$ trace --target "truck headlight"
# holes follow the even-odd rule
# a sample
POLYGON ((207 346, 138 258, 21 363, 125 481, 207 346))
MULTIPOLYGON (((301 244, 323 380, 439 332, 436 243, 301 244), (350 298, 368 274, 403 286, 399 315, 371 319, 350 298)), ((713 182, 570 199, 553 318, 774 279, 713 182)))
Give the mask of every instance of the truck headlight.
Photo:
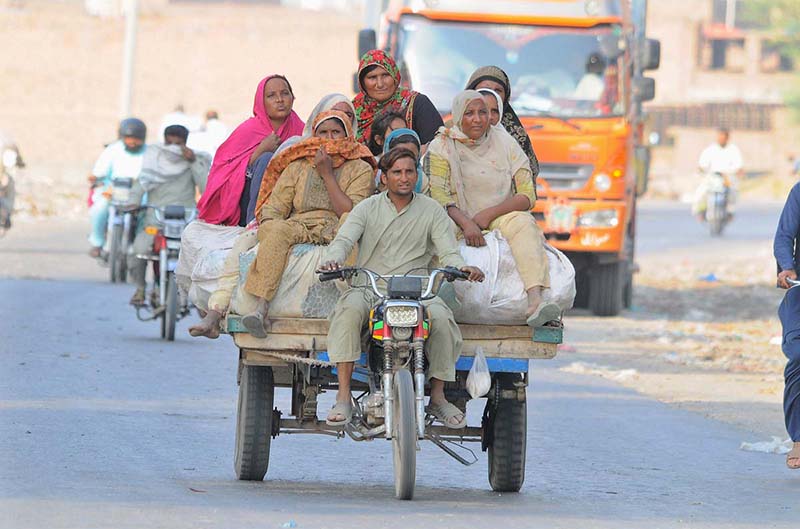
POLYGON ((580 215, 577 222, 577 227, 617 227, 619 220, 617 209, 604 209, 602 210, 598 210, 586 212, 580 215))
POLYGON ((595 189, 601 192, 605 192, 609 190, 611 186, 611 179, 607 174, 603 173, 598 173, 594 178, 594 185, 595 189))
POLYGON ((384 318, 387 324, 391 327, 417 327, 419 320, 419 312, 416 306, 391 306, 386 308, 384 318))

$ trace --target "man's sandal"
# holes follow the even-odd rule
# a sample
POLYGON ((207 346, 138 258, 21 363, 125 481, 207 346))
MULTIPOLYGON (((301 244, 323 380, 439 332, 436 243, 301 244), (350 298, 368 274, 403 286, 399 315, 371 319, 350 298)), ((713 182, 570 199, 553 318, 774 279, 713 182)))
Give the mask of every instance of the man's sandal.
POLYGON ((349 423, 352 418, 352 404, 350 401, 342 402, 337 401, 328 414, 326 420, 326 424, 330 426, 343 426, 349 423), (334 420, 338 416, 345 417, 341 420, 334 420))
POLYGON ((426 410, 429 413, 433 415, 448 428, 453 429, 460 429, 466 427, 466 415, 458 407, 451 403, 447 402, 442 404, 429 404, 426 410), (460 419, 456 422, 452 421, 460 416, 460 419))
POLYGON ((800 469, 800 447, 795 442, 795 444, 791 451, 787 454, 787 458, 786 463, 788 468, 794 470, 800 469))

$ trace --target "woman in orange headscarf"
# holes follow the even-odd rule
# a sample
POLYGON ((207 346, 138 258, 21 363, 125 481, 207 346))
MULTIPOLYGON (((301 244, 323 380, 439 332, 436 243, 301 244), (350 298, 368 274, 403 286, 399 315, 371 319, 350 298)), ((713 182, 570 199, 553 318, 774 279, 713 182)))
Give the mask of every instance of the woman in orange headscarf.
POLYGON ((292 246, 301 243, 326 244, 332 241, 341 219, 359 202, 372 194, 375 170, 374 158, 368 149, 355 141, 350 118, 340 111, 330 110, 319 114, 313 125, 314 136, 289 147, 273 158, 263 177, 256 210, 260 225, 258 232, 259 248, 244 285, 245 291, 259 299, 257 310, 243 316, 242 323, 254 336, 264 336, 269 303, 277 290, 292 246))

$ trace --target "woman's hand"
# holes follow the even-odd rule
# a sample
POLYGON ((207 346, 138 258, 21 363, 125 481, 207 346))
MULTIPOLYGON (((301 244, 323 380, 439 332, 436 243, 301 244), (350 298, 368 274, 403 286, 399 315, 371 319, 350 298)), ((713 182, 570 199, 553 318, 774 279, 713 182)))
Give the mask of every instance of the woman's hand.
POLYGON ((281 141, 280 137, 274 132, 264 138, 260 143, 257 149, 263 154, 265 152, 275 152, 280 145, 281 141))
POLYGON ((328 178, 333 177, 333 170, 332 159, 325 150, 324 146, 320 146, 314 158, 314 165, 320 175, 324 178, 328 178))
POLYGON ((481 247, 486 246, 486 243, 480 228, 473 220, 469 219, 462 224, 461 226, 464 238, 468 246, 475 247, 481 247))

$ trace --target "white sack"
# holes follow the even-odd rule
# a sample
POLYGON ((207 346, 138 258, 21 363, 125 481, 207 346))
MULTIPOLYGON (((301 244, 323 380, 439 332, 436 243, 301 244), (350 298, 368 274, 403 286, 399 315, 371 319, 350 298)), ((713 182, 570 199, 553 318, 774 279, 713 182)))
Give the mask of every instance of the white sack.
POLYGON ((243 232, 244 228, 237 226, 222 226, 209 224, 198 219, 188 224, 182 233, 180 254, 176 271, 176 276, 180 290, 184 295, 188 294, 191 302, 203 310, 207 309, 208 298, 212 292, 216 290, 218 280, 221 275, 225 257, 239 235, 243 232))
POLYGON ((482 347, 477 347, 473 360, 473 364, 468 374, 466 382, 466 388, 468 392, 473 399, 479 398, 487 394, 491 388, 491 377, 488 365, 482 347))
MULTIPOLYGON (((269 307, 270 317, 317 318, 327 318, 332 311, 341 294, 336 281, 321 283, 318 279, 316 272, 321 262, 326 246, 307 244, 300 244, 292 247, 280 285, 269 307)), ((231 312, 241 315, 253 311, 256 305, 256 298, 244 291, 243 285, 247 275, 240 274, 239 283, 231 302, 231 312)), ((258 245, 240 257, 240 270, 248 270, 257 252, 258 245)))
MULTIPOLYGON (((460 252, 467 264, 478 267, 485 272, 486 279, 481 283, 475 283, 460 281, 454 283, 457 298, 461 306, 454 313, 457 322, 472 324, 489 324, 522 325, 526 324, 527 296, 508 243, 497 230, 484 234, 486 247, 469 247, 464 241, 460 241, 460 252)), ((565 311, 572 307, 576 293, 574 268, 565 255, 548 244, 543 242, 548 260, 551 287, 545 290, 543 296, 545 300, 555 302, 565 311)))

